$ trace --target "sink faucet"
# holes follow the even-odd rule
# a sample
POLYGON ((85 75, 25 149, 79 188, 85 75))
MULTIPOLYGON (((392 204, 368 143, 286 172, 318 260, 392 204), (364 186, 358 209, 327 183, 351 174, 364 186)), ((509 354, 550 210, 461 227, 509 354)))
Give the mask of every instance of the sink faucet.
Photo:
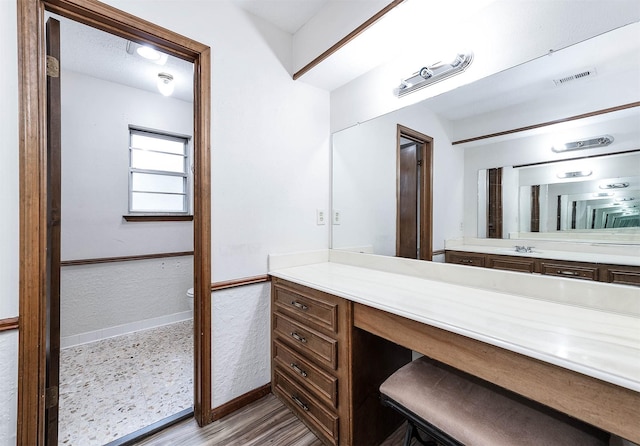
POLYGON ((530 253, 534 252, 532 251, 534 247, 529 246, 529 247, 523 245, 523 246, 516 245, 515 247, 515 251, 519 253, 530 253))

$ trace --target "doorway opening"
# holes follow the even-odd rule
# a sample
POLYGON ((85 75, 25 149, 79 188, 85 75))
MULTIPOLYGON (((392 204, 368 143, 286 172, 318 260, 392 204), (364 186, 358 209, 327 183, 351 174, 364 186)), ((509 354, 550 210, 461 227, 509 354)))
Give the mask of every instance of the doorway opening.
POLYGON ((422 260, 432 260, 433 249, 432 245, 432 182, 433 138, 398 124, 397 129, 397 191, 396 256, 422 260))
MULTIPOLYGON (((60 26, 57 78, 48 77, 48 87, 60 82, 60 92, 48 92, 48 101, 62 106, 48 106, 49 132, 59 126, 59 149, 50 152, 48 167, 61 166, 60 172, 50 173, 49 198, 58 195, 62 204, 55 207, 60 236, 54 251, 60 250, 59 272, 51 268, 51 274, 60 273, 56 306, 60 313, 60 330, 51 332, 51 344, 60 343, 57 430, 58 444, 109 445, 180 414, 193 413, 193 313, 187 291, 193 287, 193 232, 191 211, 192 183, 191 174, 193 118, 193 64, 158 51, 157 61, 139 57, 135 49, 145 48, 127 40, 48 12, 47 27, 60 26), (170 96, 162 95, 156 85, 155 72, 170 73, 178 84, 170 96)), ((53 386, 55 371, 48 372, 49 387, 53 386)), ((50 32, 47 37, 47 48, 55 47, 50 32)), ((49 436, 55 436, 56 425, 48 427, 49 436)), ((53 352, 50 347, 49 363, 54 363, 53 352)))
POLYGON ((48 11, 138 43, 148 43, 162 51, 194 64, 193 141, 193 232, 194 326, 194 415, 200 426, 211 422, 211 338, 210 273, 211 269, 210 222, 210 157, 209 153, 210 103, 210 49, 206 46, 94 0, 18 0, 18 19, 20 136, 20 326, 18 367, 21 378, 18 388, 18 443, 38 445, 53 444, 50 427, 57 425, 57 411, 51 409, 58 405, 59 389, 48 381, 48 352, 55 324, 48 320, 48 285, 50 277, 46 259, 52 232, 47 226, 47 200, 50 193, 46 180, 49 155, 47 151, 47 114, 43 107, 47 94, 44 57, 44 12, 48 11))

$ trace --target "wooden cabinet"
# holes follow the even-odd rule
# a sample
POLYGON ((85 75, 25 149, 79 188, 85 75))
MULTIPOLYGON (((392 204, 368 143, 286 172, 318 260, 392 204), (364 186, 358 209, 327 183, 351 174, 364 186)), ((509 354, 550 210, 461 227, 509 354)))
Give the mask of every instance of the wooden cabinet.
POLYGON ((327 445, 375 445, 388 436, 403 421, 396 414, 379 403, 378 386, 396 370, 411 360, 411 351, 353 327, 353 307, 351 302, 341 298, 277 278, 272 279, 272 391, 327 445), (365 370, 353 376, 353 363, 358 363, 358 370, 365 370))
POLYGON ((516 256, 457 251, 445 251, 445 262, 450 263, 513 271, 533 273, 569 278, 604 282, 628 285, 640 286, 640 266, 625 266, 605 264, 546 259, 526 256, 516 256))

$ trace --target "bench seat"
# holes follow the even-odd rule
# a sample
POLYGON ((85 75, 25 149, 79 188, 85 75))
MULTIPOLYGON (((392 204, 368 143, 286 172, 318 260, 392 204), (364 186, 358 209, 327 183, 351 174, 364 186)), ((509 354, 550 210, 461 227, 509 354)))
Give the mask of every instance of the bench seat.
POLYGON ((380 386, 382 401, 402 413, 408 420, 412 429, 415 423, 432 438, 442 444, 476 446, 603 446, 608 444, 609 434, 507 391, 422 356, 397 371, 380 386))

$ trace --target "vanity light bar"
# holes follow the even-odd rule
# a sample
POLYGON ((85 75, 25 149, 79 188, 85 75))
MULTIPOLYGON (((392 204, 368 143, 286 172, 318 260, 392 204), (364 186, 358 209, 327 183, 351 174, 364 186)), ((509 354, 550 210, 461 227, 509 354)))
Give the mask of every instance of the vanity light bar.
POLYGON ((460 73, 466 70, 473 60, 473 53, 459 53, 451 63, 444 63, 438 62, 427 67, 422 68, 411 76, 401 81, 401 84, 393 91, 397 96, 401 97, 412 92, 460 73))
POLYGON ((583 171, 562 172, 557 173, 556 177, 561 178, 575 178, 580 177, 589 176, 593 173, 592 172, 591 170, 581 170, 583 171))
POLYGON ((613 136, 609 135, 604 135, 602 136, 594 137, 584 140, 575 141, 557 145, 552 146, 552 151, 557 152, 562 152, 576 150, 580 150, 589 148, 600 147, 604 147, 610 145, 614 140, 613 136))
POLYGON ((628 182, 624 182, 622 183, 615 183, 603 184, 599 185, 600 190, 601 189, 617 189, 630 187, 628 182))

